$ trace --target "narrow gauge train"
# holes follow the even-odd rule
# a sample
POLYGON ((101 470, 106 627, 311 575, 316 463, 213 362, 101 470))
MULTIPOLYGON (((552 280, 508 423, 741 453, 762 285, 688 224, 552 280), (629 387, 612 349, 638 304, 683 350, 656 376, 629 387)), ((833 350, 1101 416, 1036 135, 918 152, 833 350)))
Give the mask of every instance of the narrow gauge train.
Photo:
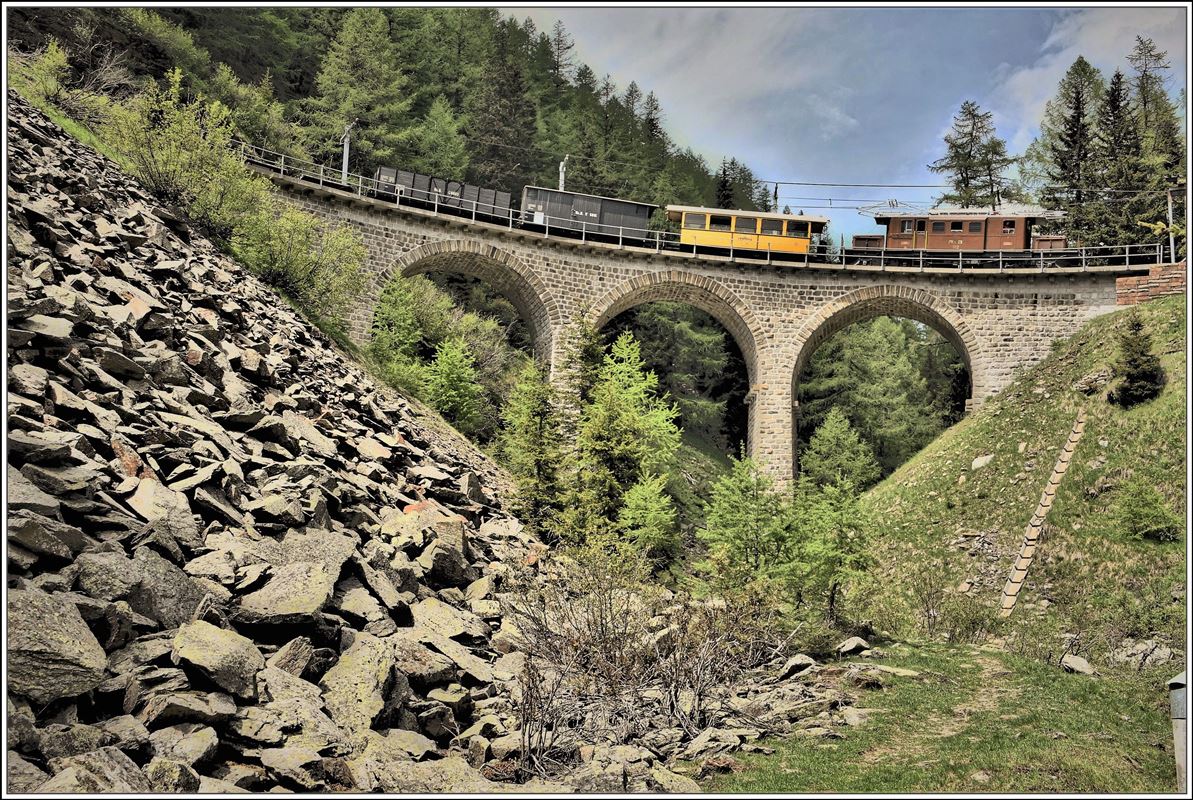
MULTIPOLYGON (((519 207, 514 205, 511 193, 383 166, 375 171, 373 193, 379 198, 459 216, 572 238, 662 249, 733 255, 770 261, 801 263, 832 245, 821 238, 830 221, 827 217, 670 205, 664 209, 668 220, 678 227, 678 236, 650 229, 659 205, 535 186, 524 186, 519 207)), ((985 266, 996 262, 1009 266, 1039 258, 1041 250, 1064 250, 1065 237, 1032 235, 1032 228, 1039 219, 1054 218, 1058 213, 1036 207, 1005 205, 997 213, 984 209, 958 208, 898 210, 874 215, 877 223, 886 227, 885 234, 854 235, 851 246, 837 254, 840 263, 864 265, 880 263, 891 266, 941 263, 985 266)))
POLYGON ((871 263, 873 256, 865 251, 884 250, 882 262, 893 265, 920 263, 921 255, 931 261, 955 261, 961 257, 965 263, 996 260, 1000 263, 1012 265, 1019 260, 1027 261, 1039 257, 1039 251, 1066 249, 1065 236, 1033 235, 1033 228, 1038 220, 1058 218, 1059 213, 1034 206, 1005 204, 996 211, 982 208, 944 207, 895 211, 875 214, 875 221, 886 228, 885 234, 854 235, 851 248, 845 251, 844 256, 859 263, 871 263), (890 251, 914 251, 906 256, 890 251))

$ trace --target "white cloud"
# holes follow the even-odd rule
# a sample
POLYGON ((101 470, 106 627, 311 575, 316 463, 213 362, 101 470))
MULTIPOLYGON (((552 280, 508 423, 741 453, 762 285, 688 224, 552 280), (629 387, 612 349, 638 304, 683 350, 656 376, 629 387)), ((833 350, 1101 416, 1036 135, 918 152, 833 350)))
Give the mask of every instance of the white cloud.
POLYGON ((1168 51, 1172 68, 1173 91, 1184 84, 1185 56, 1187 49, 1185 8, 1085 8, 1063 13, 1054 25, 1040 49, 1040 55, 1033 63, 997 73, 993 104, 1007 114, 1014 126, 1007 137, 1012 151, 1021 152, 1034 138, 1047 101, 1052 97, 1061 78, 1078 56, 1083 56, 1109 76, 1115 68, 1128 69, 1126 57, 1134 47, 1136 34, 1153 39, 1160 49, 1168 51))

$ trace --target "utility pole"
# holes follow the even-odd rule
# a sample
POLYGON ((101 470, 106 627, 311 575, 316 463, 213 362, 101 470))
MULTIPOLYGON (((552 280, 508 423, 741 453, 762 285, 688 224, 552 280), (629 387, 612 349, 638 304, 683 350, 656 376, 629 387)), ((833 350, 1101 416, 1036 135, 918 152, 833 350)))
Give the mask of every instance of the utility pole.
POLYGON ((348 180, 349 146, 350 136, 350 132, 358 120, 355 119, 346 126, 342 139, 343 153, 342 159, 341 182, 347 186, 348 180))
POLYGON ((566 154, 563 160, 559 164, 559 170, 558 191, 565 191, 565 180, 567 163, 570 157, 570 154, 566 154))
POLYGON ((1173 199, 1172 195, 1173 189, 1169 188, 1166 193, 1167 197, 1167 211, 1168 229, 1169 251, 1171 263, 1176 263, 1174 240, 1173 199))

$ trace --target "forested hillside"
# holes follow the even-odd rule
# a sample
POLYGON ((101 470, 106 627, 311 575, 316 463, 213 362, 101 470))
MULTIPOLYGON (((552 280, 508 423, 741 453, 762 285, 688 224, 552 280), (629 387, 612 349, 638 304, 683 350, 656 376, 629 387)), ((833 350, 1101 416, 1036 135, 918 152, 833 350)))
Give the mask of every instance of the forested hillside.
POLYGON ((556 185, 561 157, 569 154, 568 188, 650 202, 713 205, 728 198, 736 208, 768 208, 770 194, 736 158, 712 167, 690 149, 677 146, 667 129, 665 112, 654 93, 631 80, 622 86, 575 58, 573 41, 562 24, 540 32, 532 21, 506 18, 493 9, 346 9, 165 8, 156 10, 104 9, 14 10, 12 20, 13 39, 27 47, 40 46, 52 34, 70 51, 82 36, 123 45, 138 43, 128 62, 133 73, 160 78, 171 65, 181 66, 192 85, 233 107, 243 134, 256 144, 337 164, 345 122, 355 119, 351 170, 368 174, 383 164, 519 191, 524 184, 556 185))

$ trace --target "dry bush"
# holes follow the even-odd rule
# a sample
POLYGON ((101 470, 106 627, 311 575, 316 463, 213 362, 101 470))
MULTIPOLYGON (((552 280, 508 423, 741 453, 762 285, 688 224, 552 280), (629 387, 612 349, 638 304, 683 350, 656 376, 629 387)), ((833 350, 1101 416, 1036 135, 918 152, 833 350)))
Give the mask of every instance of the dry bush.
POLYGON ((784 656, 791 635, 781 637, 774 614, 759 601, 743 598, 699 601, 673 595, 647 583, 649 564, 629 545, 608 541, 580 547, 553 562, 556 571, 546 579, 526 573, 512 578, 505 611, 520 635, 520 648, 526 658, 516 699, 523 739, 523 770, 545 775, 572 758, 579 744, 602 741, 627 742, 648 732, 660 715, 690 738, 717 721, 720 702, 743 672, 784 656))

